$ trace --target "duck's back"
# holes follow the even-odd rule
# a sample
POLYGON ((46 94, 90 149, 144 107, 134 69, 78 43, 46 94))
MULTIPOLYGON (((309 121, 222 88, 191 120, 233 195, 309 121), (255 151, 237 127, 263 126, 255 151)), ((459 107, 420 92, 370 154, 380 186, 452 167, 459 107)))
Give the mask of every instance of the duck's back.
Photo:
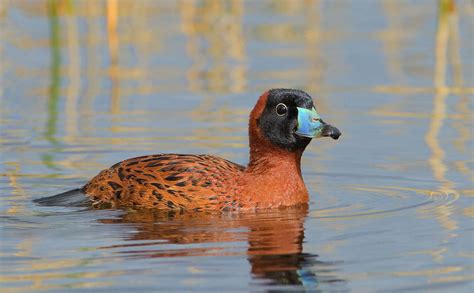
POLYGON ((159 154, 134 158, 120 162, 101 172, 84 186, 82 191, 88 195, 92 201, 94 206, 109 206, 118 207, 123 206, 141 208, 174 209, 213 209, 238 208, 238 202, 233 199, 233 190, 239 186, 237 182, 244 167, 221 158, 209 155, 159 154))

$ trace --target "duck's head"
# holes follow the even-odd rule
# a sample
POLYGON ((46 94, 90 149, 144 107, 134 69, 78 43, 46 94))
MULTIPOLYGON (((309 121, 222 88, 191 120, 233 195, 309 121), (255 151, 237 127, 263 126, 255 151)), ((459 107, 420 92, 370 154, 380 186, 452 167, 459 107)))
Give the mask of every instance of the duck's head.
POLYGON ((305 148, 313 138, 326 137, 330 137, 336 140, 341 136, 341 132, 335 127, 323 121, 318 113, 311 97, 305 91, 290 89, 273 89, 264 93, 259 99, 250 116, 249 131, 251 147, 257 143, 261 144, 262 140, 270 143, 280 149, 284 149, 290 151, 304 150, 305 148))

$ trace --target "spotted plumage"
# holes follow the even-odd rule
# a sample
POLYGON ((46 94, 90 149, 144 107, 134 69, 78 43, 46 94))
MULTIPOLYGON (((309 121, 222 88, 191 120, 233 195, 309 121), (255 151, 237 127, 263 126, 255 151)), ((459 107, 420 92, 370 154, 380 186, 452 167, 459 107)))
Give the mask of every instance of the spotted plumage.
POLYGON ((99 207, 105 204, 116 207, 131 206, 138 208, 152 207, 159 209, 191 209, 206 206, 211 209, 222 209, 232 204, 218 199, 225 197, 232 185, 231 179, 233 174, 244 171, 244 167, 221 158, 209 155, 161 154, 133 158, 120 162, 108 169, 102 171, 82 188, 83 192, 90 195, 94 206, 99 207))

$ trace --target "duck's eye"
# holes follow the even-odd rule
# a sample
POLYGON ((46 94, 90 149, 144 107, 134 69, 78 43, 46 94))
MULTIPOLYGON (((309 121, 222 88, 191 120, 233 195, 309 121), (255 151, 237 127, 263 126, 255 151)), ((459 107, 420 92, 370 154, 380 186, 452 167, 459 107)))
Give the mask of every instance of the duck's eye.
POLYGON ((288 110, 286 105, 283 103, 279 103, 276 107, 276 111, 277 115, 282 116, 286 114, 288 110))

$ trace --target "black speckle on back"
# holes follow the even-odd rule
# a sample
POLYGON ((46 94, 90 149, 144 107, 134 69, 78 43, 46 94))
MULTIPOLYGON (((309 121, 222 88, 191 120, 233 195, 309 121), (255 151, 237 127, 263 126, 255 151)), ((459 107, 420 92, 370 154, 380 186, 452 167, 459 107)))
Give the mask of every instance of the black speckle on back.
POLYGON ((164 190, 165 190, 165 186, 161 185, 163 184, 157 183, 149 183, 159 189, 164 190))
POLYGON ((211 181, 207 180, 205 182, 201 184, 201 187, 207 187, 211 185, 213 183, 211 181))
POLYGON ((113 169, 119 166, 122 162, 123 161, 119 162, 111 166, 110 168, 113 169))
POLYGON ((128 163, 127 162, 126 166, 130 166, 135 165, 139 163, 139 161, 132 161, 128 163))
POLYGON ((159 162, 153 162, 148 164, 144 167, 159 167, 163 165, 163 163, 159 162))
POLYGON ((157 177, 152 174, 146 173, 145 173, 142 175, 150 177, 154 179, 157 179, 157 177))
POLYGON ((169 175, 171 176, 167 176, 165 179, 165 180, 172 181, 177 181, 183 178, 183 176, 169 175))
POLYGON ((152 161, 157 162, 165 160, 168 160, 172 158, 171 156, 160 155, 156 155, 154 156, 152 157, 154 158, 149 158, 141 161, 144 162, 150 162, 152 161))
POLYGON ((125 178, 127 179, 131 179, 136 178, 136 175, 132 174, 128 174, 128 176, 127 174, 125 178))
POLYGON ((174 171, 174 170, 176 166, 172 165, 168 165, 164 167, 159 170, 161 172, 165 172, 174 171))
POLYGON ((163 197, 161 194, 154 190, 152 193, 158 200, 159 201, 160 201, 164 198, 163 197))
POLYGON ((138 178, 136 179, 137 183, 140 183, 138 184, 143 185, 148 181, 146 179, 138 178))
POLYGON ((150 158, 146 159, 140 161, 142 162, 148 162, 155 161, 155 162, 160 160, 160 158, 154 157, 150 158))
POLYGON ((123 168, 121 166, 118 170, 118 173, 117 173, 121 181, 122 179, 122 182, 125 178, 125 176, 123 172, 123 168))
POLYGON ((112 187, 112 189, 116 190, 117 189, 122 188, 122 186, 112 181, 110 181, 109 180, 108 185, 112 187))

